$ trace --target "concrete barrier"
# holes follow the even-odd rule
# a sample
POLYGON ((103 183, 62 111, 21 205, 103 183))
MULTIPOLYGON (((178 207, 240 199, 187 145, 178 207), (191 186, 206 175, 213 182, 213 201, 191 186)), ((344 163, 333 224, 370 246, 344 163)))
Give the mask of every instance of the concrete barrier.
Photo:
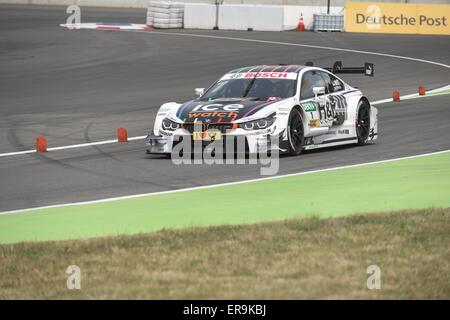
POLYGON ((62 5, 66 6, 75 4, 80 6, 107 7, 137 8, 146 8, 148 0, 0 0, 0 4, 15 4, 38 5, 62 5))
POLYGON ((184 20, 184 27, 188 29, 213 29, 216 24, 216 6, 209 4, 203 4, 195 3, 197 4, 185 3, 184 20))
POLYGON ((283 31, 284 15, 284 10, 283 6, 244 5, 229 5, 225 4, 220 6, 219 15, 219 29, 228 30, 246 30, 251 29, 255 31, 283 31))

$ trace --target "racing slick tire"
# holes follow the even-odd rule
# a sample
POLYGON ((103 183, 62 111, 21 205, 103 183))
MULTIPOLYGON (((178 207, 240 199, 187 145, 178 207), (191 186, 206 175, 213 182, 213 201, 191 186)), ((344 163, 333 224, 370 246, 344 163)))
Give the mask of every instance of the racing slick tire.
POLYGON ((370 106, 368 102, 364 100, 361 100, 358 105, 356 123, 356 128, 357 138, 358 140, 357 145, 362 145, 366 144, 370 131, 370 106))
POLYGON ((303 119, 300 111, 296 106, 290 112, 288 121, 287 130, 288 143, 287 144, 288 149, 287 154, 292 156, 299 155, 302 151, 304 143, 304 134, 303 119))

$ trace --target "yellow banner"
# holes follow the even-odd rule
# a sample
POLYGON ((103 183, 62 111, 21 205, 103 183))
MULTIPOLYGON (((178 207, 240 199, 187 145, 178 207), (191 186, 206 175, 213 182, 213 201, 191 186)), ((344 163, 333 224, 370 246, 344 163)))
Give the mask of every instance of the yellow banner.
POLYGON ((345 6, 345 31, 352 32, 387 33, 416 34, 450 35, 450 4, 413 4, 364 2, 366 3, 356 2, 347 2, 345 6))

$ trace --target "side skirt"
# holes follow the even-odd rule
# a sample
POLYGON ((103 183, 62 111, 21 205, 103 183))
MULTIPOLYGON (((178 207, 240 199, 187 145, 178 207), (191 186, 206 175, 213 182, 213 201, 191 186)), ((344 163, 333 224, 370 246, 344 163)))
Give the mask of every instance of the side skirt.
POLYGON ((323 143, 319 144, 308 145, 303 147, 304 150, 309 150, 321 148, 336 146, 350 144, 355 144, 359 141, 355 138, 345 138, 343 139, 337 139, 324 141, 323 143))

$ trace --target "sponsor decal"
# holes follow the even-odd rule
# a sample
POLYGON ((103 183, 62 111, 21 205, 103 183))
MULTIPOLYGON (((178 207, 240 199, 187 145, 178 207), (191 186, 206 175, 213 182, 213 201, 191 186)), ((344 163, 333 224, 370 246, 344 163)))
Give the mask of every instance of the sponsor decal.
POLYGON ((334 104, 337 109, 346 109, 347 107, 347 102, 344 96, 342 95, 330 95, 329 98, 331 103, 334 104))
POLYGON ((374 140, 377 135, 377 133, 375 133, 375 129, 373 128, 372 127, 370 131, 369 138, 370 140, 374 140))
POLYGON ((350 134, 350 131, 347 129, 344 129, 340 130, 332 130, 327 132, 326 135, 344 134, 350 134))
POLYGON ((172 136, 173 134, 173 132, 168 131, 164 131, 162 128, 160 131, 159 129, 159 134, 165 136, 172 136))
POLYGON ((317 110, 315 103, 311 101, 307 101, 309 102, 305 102, 300 104, 302 108, 303 108, 305 112, 312 112, 317 110))
POLYGON ((328 120, 334 119, 335 115, 335 104, 331 103, 328 101, 327 100, 324 104, 320 104, 319 107, 319 111, 320 121, 324 123, 330 121, 328 120))
POLYGON ((245 107, 241 104, 231 104, 227 105, 217 104, 212 104, 202 105, 200 104, 193 108, 189 113, 193 113, 199 111, 208 111, 206 112, 213 111, 239 111, 239 110, 244 108, 245 107))
POLYGON ((279 79, 292 80, 296 80, 298 76, 298 74, 294 72, 247 72, 243 73, 232 73, 224 75, 220 80, 239 79, 246 78, 244 79, 259 78, 279 79))
POLYGON ((344 121, 347 120, 347 102, 344 96, 342 95, 331 95, 329 96, 330 102, 334 111, 334 125, 339 125, 343 124, 344 121))
POLYGON ((347 2, 345 6, 346 15, 345 24, 345 31, 350 32, 394 33, 413 34, 423 34, 450 35, 450 28, 449 24, 450 16, 450 4, 418 4, 362 2, 347 2))
POLYGON ((211 117, 228 118, 234 119, 238 117, 238 114, 235 112, 219 112, 215 111, 213 112, 199 112, 189 113, 188 116, 188 120, 193 120, 200 117, 205 118, 211 117))
POLYGON ((194 141, 198 140, 205 141, 212 141, 221 140, 221 132, 217 131, 207 131, 203 132, 193 132, 192 136, 194 141))
MULTIPOLYGON (((241 104, 231 104, 227 105, 219 104, 207 104, 205 105, 199 104, 192 109, 187 115, 184 119, 188 122, 201 118, 207 118, 214 117, 219 118, 218 122, 221 122, 221 119, 236 119, 238 116, 238 111, 245 107, 241 104)), ((209 118, 207 121, 211 121, 209 118)))

